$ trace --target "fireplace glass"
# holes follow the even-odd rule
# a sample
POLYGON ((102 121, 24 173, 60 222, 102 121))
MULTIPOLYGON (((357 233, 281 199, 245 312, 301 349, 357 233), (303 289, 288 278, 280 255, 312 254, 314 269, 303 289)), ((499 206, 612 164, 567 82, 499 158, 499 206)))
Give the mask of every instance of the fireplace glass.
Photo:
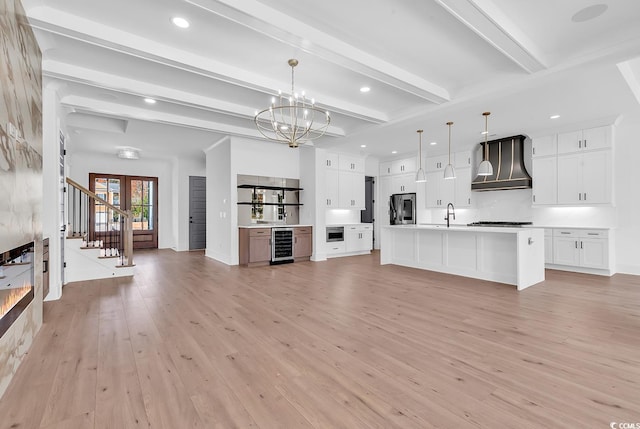
POLYGON ((4 334, 33 299, 34 295, 34 244, 33 242, 0 254, 0 337, 4 334))

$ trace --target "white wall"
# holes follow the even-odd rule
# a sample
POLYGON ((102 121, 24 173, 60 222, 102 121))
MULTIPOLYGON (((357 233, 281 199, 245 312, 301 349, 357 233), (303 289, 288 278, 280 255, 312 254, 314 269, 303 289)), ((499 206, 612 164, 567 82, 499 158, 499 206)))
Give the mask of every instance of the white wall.
POLYGON ((638 258, 638 243, 640 243, 640 223, 639 219, 640 209, 640 169, 638 163, 640 159, 640 105, 635 110, 625 113, 615 131, 616 147, 614 167, 615 195, 617 205, 616 258, 618 272, 640 275, 640 258, 638 258))
POLYGON ((60 228, 66 223, 61 217, 61 204, 59 162, 59 133, 61 132, 66 135, 66 128, 64 122, 64 110, 60 103, 58 94, 59 84, 49 82, 44 85, 43 92, 43 207, 42 215, 43 225, 43 238, 49 238, 49 272, 50 290, 46 300, 55 300, 60 298, 62 293, 62 270, 60 228))
POLYGON ((172 161, 146 159, 142 158, 137 160, 126 160, 118 158, 115 154, 110 157, 81 152, 69 154, 68 159, 69 170, 66 175, 87 188, 89 173, 112 174, 158 177, 158 248, 172 248, 176 247, 173 229, 174 224, 173 217, 173 204, 174 206, 172 161))
POLYGON ((231 214, 232 198, 237 192, 231 192, 231 143, 230 138, 226 137, 205 151, 206 157, 206 194, 207 200, 206 205, 207 211, 206 215, 207 221, 206 256, 227 264, 232 264, 231 250, 232 230, 232 218, 231 214))
POLYGON ((194 159, 173 159, 173 185, 174 189, 173 194, 177 196, 173 209, 174 226, 173 227, 175 247, 176 251, 184 251, 189 250, 189 186, 190 176, 206 176, 206 157, 204 153, 200 158, 194 159))

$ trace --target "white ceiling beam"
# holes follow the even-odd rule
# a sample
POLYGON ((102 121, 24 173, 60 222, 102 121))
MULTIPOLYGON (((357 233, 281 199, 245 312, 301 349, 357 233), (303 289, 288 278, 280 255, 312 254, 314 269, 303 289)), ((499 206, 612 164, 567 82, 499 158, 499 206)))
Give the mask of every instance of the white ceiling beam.
POLYGON ((520 30, 519 26, 509 18, 490 0, 434 0, 446 10, 504 55, 528 73, 534 73, 546 69, 547 67, 539 50, 529 38, 520 30))
POLYGON ((640 59, 635 59, 616 64, 624 79, 638 102, 640 105, 640 59))
POLYGON ((279 41, 304 50, 333 63, 369 77, 434 103, 439 104, 450 100, 450 94, 446 89, 390 63, 348 44, 343 41, 256 0, 185 0, 186 2, 251 29, 279 41))
MULTIPOLYGON (((66 81, 140 97, 150 97, 158 101, 174 104, 196 109, 209 111, 251 120, 254 118, 255 112, 253 108, 174 89, 166 86, 159 85, 81 67, 52 60, 43 60, 43 76, 66 81)), ((329 136, 345 136, 345 130, 332 124, 325 133, 329 136)), ((128 108, 121 104, 125 113, 128 108)))
POLYGON ((61 99, 61 104, 67 106, 72 107, 77 110, 114 117, 124 118, 185 127, 239 136, 263 139, 262 135, 255 129, 251 129, 220 123, 193 118, 174 114, 129 106, 118 103, 93 99, 86 97, 74 95, 67 95, 61 99))
MULTIPOLYGON (((279 89, 286 87, 291 83, 270 79, 256 73, 189 52, 183 51, 133 34, 48 7, 36 7, 27 11, 31 26, 45 32, 69 38, 178 69, 267 94, 277 94, 279 89)), ((322 106, 335 113, 377 124, 388 122, 388 115, 379 111, 371 109, 337 98, 323 96, 322 106)), ((308 92, 313 92, 311 87, 308 92)))

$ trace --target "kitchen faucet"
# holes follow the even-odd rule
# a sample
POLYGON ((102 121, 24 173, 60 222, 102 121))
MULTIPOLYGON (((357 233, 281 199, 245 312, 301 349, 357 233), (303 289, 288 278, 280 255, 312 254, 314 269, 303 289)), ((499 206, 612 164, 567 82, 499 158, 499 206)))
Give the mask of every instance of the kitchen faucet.
POLYGON ((451 227, 450 226, 450 216, 453 215, 453 219, 455 220, 455 210, 454 206, 450 201, 447 206, 447 210, 446 217, 444 218, 447 222, 447 228, 451 227), (449 210, 451 207, 451 211, 449 210))

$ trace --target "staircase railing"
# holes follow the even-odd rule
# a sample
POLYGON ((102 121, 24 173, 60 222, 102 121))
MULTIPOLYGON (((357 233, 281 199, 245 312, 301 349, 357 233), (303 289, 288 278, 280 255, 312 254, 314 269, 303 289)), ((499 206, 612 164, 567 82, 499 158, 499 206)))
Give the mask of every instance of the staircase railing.
POLYGON ((71 179, 66 177, 66 182, 69 186, 67 191, 68 195, 68 238, 83 238, 83 248, 97 248, 101 249, 100 257, 109 258, 119 258, 119 266, 133 266, 133 239, 132 216, 131 211, 122 210, 71 179))

